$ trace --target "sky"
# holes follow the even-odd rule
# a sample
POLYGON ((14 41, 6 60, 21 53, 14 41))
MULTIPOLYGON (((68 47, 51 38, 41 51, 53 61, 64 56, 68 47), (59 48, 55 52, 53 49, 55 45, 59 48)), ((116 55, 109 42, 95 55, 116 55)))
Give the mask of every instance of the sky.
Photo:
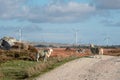
POLYGON ((22 31, 22 40, 36 42, 47 42, 64 43, 75 44, 76 42, 76 32, 77 34, 77 44, 90 44, 90 43, 102 45, 120 45, 120 18, 120 0, 0 0, 0 38, 1 38, 5 36, 9 36, 14 37, 18 39, 20 38, 19 33, 19 29, 23 30, 22 31))

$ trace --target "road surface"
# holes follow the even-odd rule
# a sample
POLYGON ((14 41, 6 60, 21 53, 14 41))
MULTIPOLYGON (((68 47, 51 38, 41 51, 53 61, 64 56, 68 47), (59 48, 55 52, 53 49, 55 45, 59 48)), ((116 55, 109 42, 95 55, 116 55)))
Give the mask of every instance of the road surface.
POLYGON ((35 80, 120 80, 120 57, 106 56, 102 56, 102 58, 101 59, 97 58, 87 57, 89 58, 81 58, 67 63, 47 73, 43 75, 36 78, 35 80))

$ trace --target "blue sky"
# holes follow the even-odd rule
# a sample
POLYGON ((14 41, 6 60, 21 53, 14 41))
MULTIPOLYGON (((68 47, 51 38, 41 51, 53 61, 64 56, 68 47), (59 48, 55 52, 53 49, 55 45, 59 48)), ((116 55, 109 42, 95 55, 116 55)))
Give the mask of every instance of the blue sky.
POLYGON ((107 38, 108 40, 108 44, 113 45, 119 45, 120 43, 120 19, 120 0, 0 0, 0 37, 7 36, 12 36, 18 39, 19 39, 19 34, 18 29, 22 28, 22 34, 23 32, 22 39, 24 40, 38 42, 43 41, 47 42, 66 43, 71 43, 71 44, 75 43, 75 33, 77 30, 78 36, 78 44, 87 44, 91 43, 98 44, 102 44, 106 45, 107 43, 107 38))

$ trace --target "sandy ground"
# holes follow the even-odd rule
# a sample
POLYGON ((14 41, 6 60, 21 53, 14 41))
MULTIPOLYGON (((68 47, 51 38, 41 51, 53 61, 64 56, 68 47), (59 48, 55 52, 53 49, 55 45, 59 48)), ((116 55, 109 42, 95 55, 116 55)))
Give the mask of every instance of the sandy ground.
POLYGON ((91 57, 78 59, 67 63, 47 73, 43 75, 36 78, 35 80, 120 80, 120 57, 106 56, 102 56, 102 59, 96 58, 91 57))

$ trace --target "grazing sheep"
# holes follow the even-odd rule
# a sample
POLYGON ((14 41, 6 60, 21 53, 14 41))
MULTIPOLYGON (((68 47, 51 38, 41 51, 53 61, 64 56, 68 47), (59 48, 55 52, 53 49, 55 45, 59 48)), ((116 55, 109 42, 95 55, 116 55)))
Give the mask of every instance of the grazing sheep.
POLYGON ((85 49, 82 49, 80 48, 76 50, 76 53, 85 53, 85 49))
POLYGON ((44 62, 46 62, 48 57, 50 57, 50 56, 53 51, 54 50, 50 48, 48 49, 38 50, 38 52, 36 54, 36 60, 38 63, 39 59, 39 58, 43 58, 44 62))
POLYGON ((65 51, 71 51, 73 50, 69 47, 66 47, 65 51))
POLYGON ((95 56, 93 57, 98 57, 96 55, 102 55, 100 56, 101 59, 101 56, 102 56, 104 51, 103 52, 103 48, 96 47, 95 48, 93 44, 90 45, 90 49, 91 53, 95 56))

